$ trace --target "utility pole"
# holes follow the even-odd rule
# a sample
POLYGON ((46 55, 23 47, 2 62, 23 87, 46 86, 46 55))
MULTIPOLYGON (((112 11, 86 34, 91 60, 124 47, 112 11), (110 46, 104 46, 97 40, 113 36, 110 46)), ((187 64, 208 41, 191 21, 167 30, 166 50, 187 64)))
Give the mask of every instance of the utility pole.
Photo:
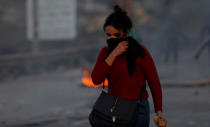
POLYGON ((30 40, 32 48, 32 53, 34 54, 38 54, 39 50, 38 32, 38 10, 37 8, 38 0, 27 0, 26 3, 26 9, 27 7, 26 11, 27 15, 26 17, 27 27, 27 38, 30 40))
POLYGON ((38 7, 37 9, 38 5, 38 0, 33 0, 33 4, 34 8, 33 6, 34 10, 34 38, 32 39, 33 51, 34 54, 38 54, 39 50, 39 47, 38 34, 39 27, 38 22, 38 7))

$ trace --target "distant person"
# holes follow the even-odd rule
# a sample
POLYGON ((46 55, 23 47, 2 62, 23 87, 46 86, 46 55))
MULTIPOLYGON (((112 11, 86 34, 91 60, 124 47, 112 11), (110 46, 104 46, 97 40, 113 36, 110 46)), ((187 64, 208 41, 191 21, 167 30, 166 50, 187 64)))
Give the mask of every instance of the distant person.
MULTIPOLYGON (((198 49, 194 57, 196 61, 197 60, 198 60, 200 56, 204 50, 204 49, 208 48, 208 52, 209 52, 208 54, 210 54, 210 26, 210 22, 209 22, 204 26, 201 32, 201 37, 200 41, 201 39, 201 44, 198 49)), ((209 61, 210 59, 210 55, 209 56, 209 61)), ((209 20, 210 21, 209 19, 208 22, 209 20)))
POLYGON ((178 63, 179 61, 179 49, 180 39, 183 39, 184 36, 182 34, 179 29, 180 29, 180 23, 181 23, 178 18, 179 14, 177 2, 170 0, 164 0, 160 3, 162 3, 162 9, 160 9, 158 16, 159 20, 163 23, 162 24, 160 27, 160 29, 157 34, 157 42, 155 46, 156 46, 155 54, 156 58, 163 54, 163 62, 165 63, 169 63, 169 61, 172 61, 174 63, 178 63), (160 49, 163 49, 163 52, 160 51, 160 49))
POLYGON ((106 19, 103 27, 106 34, 107 44, 108 46, 103 47, 100 52, 95 65, 91 74, 92 80, 94 84, 101 84, 107 77, 108 81, 108 94, 116 96, 120 98, 131 100, 140 100, 140 107, 138 116, 136 124, 136 127, 149 127, 150 119, 150 111, 148 99, 149 96, 145 86, 147 81, 151 91, 154 103, 154 106, 156 114, 160 119, 166 123, 166 121, 162 113, 162 91, 161 87, 160 82, 156 68, 152 58, 148 50, 144 46, 140 44, 132 37, 128 36, 130 31, 132 27, 132 23, 126 12, 122 10, 119 6, 114 6, 114 12, 109 15, 106 19), (142 100, 140 97, 142 94, 142 100))
POLYGON ((179 9, 180 5, 180 3, 175 1, 170 0, 166 0, 165 2, 168 12, 165 19, 166 29, 165 34, 163 34, 163 37, 166 43, 166 47, 164 51, 165 51, 164 55, 164 62, 167 63, 168 63, 171 57, 172 62, 176 64, 179 62, 179 55, 180 43, 185 37, 180 29, 182 28, 180 28, 182 21, 180 19, 181 13, 179 9))
POLYGON ((177 64, 178 62, 178 56, 179 40, 179 34, 177 29, 178 29, 175 21, 171 19, 169 22, 171 22, 168 27, 166 31, 165 38, 164 36, 166 43, 166 47, 164 51, 165 51, 165 53, 164 62, 166 63, 170 62, 169 61, 170 56, 173 60, 173 63, 177 64))

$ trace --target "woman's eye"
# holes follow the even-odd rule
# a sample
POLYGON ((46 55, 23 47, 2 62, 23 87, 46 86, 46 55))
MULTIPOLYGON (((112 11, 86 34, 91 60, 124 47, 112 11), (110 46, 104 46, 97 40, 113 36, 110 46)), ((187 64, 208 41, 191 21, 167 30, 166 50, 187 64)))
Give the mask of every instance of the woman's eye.
POLYGON ((114 36, 119 37, 120 37, 120 34, 116 33, 118 34, 114 34, 114 36))

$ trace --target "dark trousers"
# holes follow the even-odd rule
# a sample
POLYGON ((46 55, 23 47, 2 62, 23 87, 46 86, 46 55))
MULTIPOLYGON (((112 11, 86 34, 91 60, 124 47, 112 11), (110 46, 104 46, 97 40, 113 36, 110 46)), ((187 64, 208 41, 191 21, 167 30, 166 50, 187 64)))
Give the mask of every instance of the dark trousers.
POLYGON ((150 110, 149 103, 147 99, 144 99, 140 101, 140 105, 139 112, 137 120, 136 127, 149 127, 150 119, 150 110))

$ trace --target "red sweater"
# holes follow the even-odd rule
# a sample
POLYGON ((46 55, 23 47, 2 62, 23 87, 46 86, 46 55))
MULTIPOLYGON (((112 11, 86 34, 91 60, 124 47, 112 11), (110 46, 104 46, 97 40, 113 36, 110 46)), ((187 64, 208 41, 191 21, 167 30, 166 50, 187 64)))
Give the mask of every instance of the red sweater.
MULTIPOLYGON (((127 67, 126 55, 121 55, 117 57, 116 58, 111 67, 105 61, 108 55, 108 47, 106 47, 102 48, 96 62, 91 75, 93 83, 95 84, 99 84, 103 82, 105 78, 108 78, 109 83, 108 88, 108 93, 125 99, 139 99, 141 91, 141 89, 146 82, 147 81, 149 85, 152 94, 155 110, 156 113, 158 110, 162 111, 162 92, 160 83, 159 79, 155 65, 151 56, 145 47, 143 45, 144 51, 145 49, 146 56, 143 58, 139 56, 136 60, 136 71, 134 72, 132 77, 130 76, 128 72, 127 67)), ((145 88, 145 92, 144 96, 145 100, 149 96, 147 91, 145 88)))

